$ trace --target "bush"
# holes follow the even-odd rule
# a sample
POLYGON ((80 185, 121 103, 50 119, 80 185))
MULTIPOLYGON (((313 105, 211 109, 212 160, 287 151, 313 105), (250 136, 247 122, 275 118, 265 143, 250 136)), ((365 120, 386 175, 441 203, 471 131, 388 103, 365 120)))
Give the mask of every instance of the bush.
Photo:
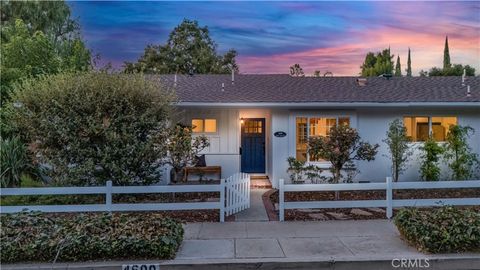
POLYGON ((27 150, 25 146, 19 138, 15 137, 10 139, 1 139, 0 144, 0 182, 2 188, 7 187, 19 187, 21 184, 21 180, 22 174, 26 172, 31 167, 27 155, 27 150))
POLYGON ((435 209, 424 209, 420 210, 416 208, 406 209, 402 209, 395 217, 394 221, 397 227, 404 239, 421 251, 435 253, 443 253, 469 251, 476 251, 480 250, 480 212, 470 209, 460 209, 449 206, 435 209))
POLYGON ((56 261, 77 261, 111 259, 168 259, 173 258, 183 238, 183 228, 181 224, 171 219, 159 218, 158 214, 87 214, 60 216, 43 214, 38 212, 23 213, 1 216, 1 224, 2 228, 0 237, 1 257, 2 263, 37 261, 49 262, 56 261))
POLYGON ((420 172, 422 180, 429 181, 438 181, 440 177, 441 170, 438 163, 444 150, 434 139, 430 136, 420 148, 422 152, 421 157, 421 163, 420 172))
POLYGON ((54 184, 67 185, 104 185, 107 180, 112 180, 115 185, 149 184, 160 179, 160 162, 166 155, 166 132, 173 100, 172 94, 161 86, 145 79, 142 75, 109 74, 105 73, 77 73, 45 76, 38 80, 28 80, 17 86, 12 98, 18 105, 13 119, 27 142, 32 142, 32 147, 38 162, 49 165, 52 169, 46 172, 54 180, 54 184))

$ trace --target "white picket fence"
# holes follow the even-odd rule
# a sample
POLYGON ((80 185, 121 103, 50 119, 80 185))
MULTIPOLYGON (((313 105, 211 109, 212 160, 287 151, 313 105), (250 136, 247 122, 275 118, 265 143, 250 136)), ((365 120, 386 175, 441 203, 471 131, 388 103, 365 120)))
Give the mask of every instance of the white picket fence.
POLYGON ((279 185, 279 217, 280 221, 284 221, 284 213, 286 209, 325 208, 352 208, 375 207, 386 207, 386 218, 391 218, 393 214, 393 208, 403 207, 422 206, 462 205, 466 206, 473 205, 480 205, 480 198, 449 198, 427 199, 393 199, 393 190, 406 189, 431 189, 476 188, 480 188, 480 180, 466 181, 449 181, 427 182, 392 182, 392 177, 387 177, 386 182, 376 183, 359 183, 337 184, 284 184, 284 180, 280 178, 279 185), (386 200, 364 200, 332 201, 299 201, 285 202, 285 192, 327 191, 359 191, 362 190, 386 190, 386 200))
POLYGON ((250 207, 250 175, 245 173, 238 173, 231 176, 225 180, 226 190, 226 215, 228 216, 237 213, 250 207))
POLYGON ((112 181, 107 181, 106 186, 90 187, 50 187, 28 188, 4 188, 0 189, 0 196, 31 195, 64 195, 87 194, 105 194, 105 204, 60 205, 33 205, 11 206, 0 206, 0 213, 11 213, 20 212, 26 210, 32 211, 53 212, 103 212, 126 211, 157 211, 180 210, 219 209, 220 215, 220 222, 224 222, 225 210, 225 180, 222 179, 220 184, 216 185, 184 185, 162 186, 112 186, 112 181), (171 203, 112 203, 112 194, 140 194, 163 193, 190 193, 193 192, 220 192, 220 198, 218 202, 193 202, 171 203))

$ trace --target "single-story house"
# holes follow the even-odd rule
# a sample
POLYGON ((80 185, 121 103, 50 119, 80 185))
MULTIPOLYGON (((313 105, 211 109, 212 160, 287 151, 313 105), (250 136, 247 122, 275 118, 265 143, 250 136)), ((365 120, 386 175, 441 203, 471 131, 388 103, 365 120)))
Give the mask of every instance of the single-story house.
MULTIPOLYGON (((326 135, 330 127, 338 123, 347 124, 357 129, 363 140, 381 145, 375 160, 370 162, 359 162, 355 164, 360 172, 354 179, 369 181, 385 181, 385 177, 390 175, 391 162, 385 155, 389 152, 382 141, 386 136, 389 122, 397 118, 402 119, 412 142, 413 148, 418 148, 431 132, 437 141, 444 141, 450 124, 469 125, 477 131, 469 140, 471 148, 480 155, 480 77, 372 77, 368 78, 348 77, 293 77, 288 75, 272 74, 250 75, 236 74, 232 75, 172 75, 152 76, 153 79, 174 88, 179 101, 177 105, 185 122, 194 125, 194 133, 207 135, 211 145, 205 150, 207 165, 218 165, 222 167, 222 177, 227 177, 237 172, 268 176, 275 188, 279 179, 289 180, 287 157, 293 157, 328 168, 330 163, 320 160, 314 160, 307 154, 306 141, 311 136, 326 135)), ((400 181, 410 181, 419 180, 419 154, 417 149, 406 172, 400 177, 400 181)), ((445 166, 443 176, 448 179, 448 173, 445 166)))

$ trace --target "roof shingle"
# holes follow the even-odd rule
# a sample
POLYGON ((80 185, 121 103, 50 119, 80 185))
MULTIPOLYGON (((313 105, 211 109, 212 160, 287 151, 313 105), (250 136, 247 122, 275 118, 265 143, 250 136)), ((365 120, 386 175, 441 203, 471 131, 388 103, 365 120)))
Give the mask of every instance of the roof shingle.
MULTIPOLYGON (((366 86, 359 86, 356 81, 357 77, 293 77, 281 74, 241 75, 236 74, 234 84, 231 81, 231 75, 178 75, 175 89, 180 102, 207 103, 291 103, 318 102, 340 102, 344 103, 361 102, 387 103, 410 102, 480 102, 480 77, 467 77, 465 85, 470 85, 471 96, 467 98, 467 86, 462 86, 461 77, 393 77, 389 79, 381 77, 368 77, 366 86), (224 89, 222 92, 222 83, 224 83, 224 89)), ((174 75, 152 75, 148 77, 159 83, 165 84, 169 87, 174 87, 174 75)))

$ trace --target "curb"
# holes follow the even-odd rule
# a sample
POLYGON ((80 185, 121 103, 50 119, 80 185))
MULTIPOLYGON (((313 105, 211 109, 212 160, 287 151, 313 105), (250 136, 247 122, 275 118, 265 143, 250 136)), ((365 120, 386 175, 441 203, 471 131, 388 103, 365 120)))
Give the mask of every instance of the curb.
POLYGON ((392 266, 392 259, 350 260, 337 260, 333 259, 327 260, 297 259, 234 259, 212 260, 194 260, 152 261, 122 261, 100 262, 74 263, 60 263, 55 265, 49 264, 23 264, 1 265, 2 270, 44 270, 48 269, 59 270, 121 270, 123 264, 159 264, 161 270, 183 270, 198 269, 202 270, 239 269, 297 269, 342 270, 353 269, 357 270, 386 269, 418 269, 441 270, 469 270, 480 269, 480 255, 476 256, 448 257, 434 257, 428 256, 411 258, 412 263, 417 262, 415 267, 400 267, 398 262, 394 264, 398 267, 392 266), (424 259, 428 259, 428 267, 425 263, 424 259))

